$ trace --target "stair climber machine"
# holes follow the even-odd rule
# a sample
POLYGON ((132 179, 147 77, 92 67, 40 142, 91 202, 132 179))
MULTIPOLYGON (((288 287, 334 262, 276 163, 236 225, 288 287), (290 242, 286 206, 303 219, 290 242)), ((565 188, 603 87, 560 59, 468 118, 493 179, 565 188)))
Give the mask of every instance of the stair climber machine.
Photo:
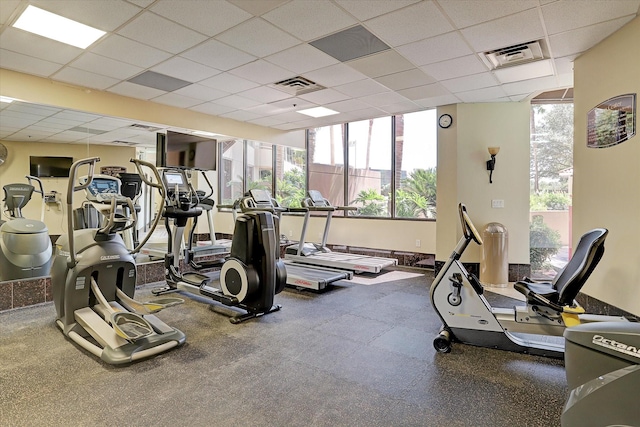
POLYGON ((52 254, 52 246, 47 227, 44 222, 44 196, 42 183, 37 177, 27 176, 28 184, 15 183, 4 186, 4 208, 10 220, 4 222, 0 221, 0 281, 4 281, 47 276, 50 269, 52 254), (34 192, 39 193, 42 199, 40 221, 24 218, 22 210, 31 199, 34 192), (38 187, 33 186, 32 182, 36 183, 38 187))
MULTIPOLYGON (((351 271, 295 263, 288 260, 283 260, 287 274, 287 285, 299 289, 308 289, 316 291, 320 291, 325 289, 330 285, 341 280, 349 280, 353 278, 353 272, 351 271)), ((241 198, 238 204, 242 212, 263 211, 268 211, 279 217, 281 213, 287 212, 292 213, 299 213, 308 214, 308 208, 289 208, 281 207, 276 200, 272 198, 268 191, 261 189, 253 189, 246 193, 245 197, 241 198)))
POLYGON ((151 291, 157 295, 169 292, 184 291, 209 297, 231 311, 230 322, 235 324, 280 310, 281 306, 274 303, 275 295, 282 291, 286 283, 286 271, 279 255, 279 247, 277 235, 277 218, 269 212, 250 212, 240 215, 236 218, 230 254, 223 260, 216 260, 205 263, 189 262, 188 248, 186 260, 192 268, 201 269, 221 266, 221 270, 206 275, 199 272, 182 272, 180 261, 180 247, 187 221, 202 214, 192 188, 188 184, 186 173, 181 169, 164 169, 163 174, 163 182, 167 189, 167 195, 163 214, 168 235, 168 251, 165 257, 165 278, 168 286, 151 291))
MULTIPOLYGON (((75 192, 83 190, 92 194, 93 206, 107 218, 100 228, 93 228, 74 230, 73 215, 68 215, 68 233, 57 240, 54 260, 51 270, 51 279, 54 303, 57 315, 56 323, 65 335, 81 347, 110 364, 126 364, 159 354, 181 345, 185 342, 185 334, 163 322, 154 314, 163 308, 184 302, 178 298, 168 298, 142 303, 133 299, 136 285, 136 265, 133 256, 145 242, 146 238, 131 250, 127 249, 119 233, 135 225, 135 209, 130 199, 93 182, 95 165, 100 159, 95 157, 77 161, 71 167, 67 195, 68 212, 72 212, 75 192), (84 183, 76 185, 79 167, 88 165, 88 172, 84 183), (131 216, 116 216, 117 210, 129 212, 131 216)), ((149 168, 158 182, 143 178, 146 184, 159 190, 164 198, 164 189, 155 166, 142 160, 130 159, 143 177, 142 166, 149 168)), ((156 227, 161 215, 158 211, 151 232, 156 227)))
POLYGON ((608 231, 600 228, 589 231, 582 236, 571 259, 551 283, 537 282, 526 279, 515 283, 514 288, 526 297, 526 305, 513 308, 496 308, 491 306, 483 294, 485 288, 474 275, 467 272, 460 260, 469 243, 473 241, 481 245, 482 239, 467 214, 466 206, 460 203, 458 208, 463 234, 452 254, 434 280, 430 289, 431 305, 444 323, 433 343, 438 352, 447 353, 451 351, 452 342, 460 342, 473 345, 544 356, 561 358, 564 354, 565 341, 562 334, 570 334, 571 328, 581 324, 594 324, 598 322, 614 322, 624 329, 630 321, 622 316, 609 316, 588 314, 574 299, 604 254, 604 244, 608 231))
POLYGON ((333 206, 316 190, 309 190, 308 196, 302 203, 303 207, 307 209, 304 220, 299 243, 288 247, 285 252, 285 259, 298 263, 324 267, 348 270, 358 273, 380 273, 384 268, 397 265, 397 259, 381 257, 376 257, 356 254, 333 252, 326 246, 332 217, 337 210, 354 210, 358 208, 346 206, 339 207, 333 206), (321 244, 306 242, 306 233, 311 213, 320 213, 326 215, 326 219, 321 244))

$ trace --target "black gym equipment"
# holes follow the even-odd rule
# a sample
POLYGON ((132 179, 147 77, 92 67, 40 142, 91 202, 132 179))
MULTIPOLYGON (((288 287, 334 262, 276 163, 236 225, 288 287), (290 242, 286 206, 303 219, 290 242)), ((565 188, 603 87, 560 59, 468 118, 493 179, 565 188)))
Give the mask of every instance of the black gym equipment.
POLYGON ((198 207, 198 201, 183 169, 163 169, 163 182, 167 190, 163 214, 168 235, 168 250, 165 256, 165 278, 167 286, 151 291, 157 295, 182 290, 198 295, 204 295, 228 307, 240 308, 244 313, 234 312, 230 317, 230 322, 234 324, 280 310, 281 306, 274 303, 274 297, 283 290, 286 283, 286 271, 279 255, 279 241, 277 235, 277 219, 269 212, 250 212, 240 215, 236 218, 230 254, 225 259, 203 263, 189 263, 192 268, 200 269, 221 266, 220 272, 211 272, 209 276, 196 271, 190 272, 182 271, 180 260, 180 249, 186 225, 189 220, 202 214, 202 209, 198 207))
MULTIPOLYGON (((165 324, 154 314, 163 308, 184 302, 177 298, 168 298, 142 303, 133 299, 136 285, 136 264, 133 256, 147 240, 145 239, 133 250, 127 249, 119 233, 135 226, 135 210, 131 199, 109 191, 101 192, 96 185, 94 207, 102 213, 106 219, 100 228, 74 230, 72 210, 74 193, 92 187, 95 165, 100 159, 96 157, 77 161, 71 166, 67 195, 67 234, 63 234, 56 242, 56 250, 51 272, 52 293, 56 312, 56 323, 65 335, 86 350, 110 364, 125 364, 165 352, 184 343, 186 338, 182 332, 165 324), (88 174, 81 184, 75 185, 79 167, 88 165, 88 174), (116 216, 117 210, 129 212, 131 216, 116 216), (129 210, 122 210, 123 205, 129 210)), ((144 178, 147 185, 157 188, 164 198, 164 188, 154 165, 140 160, 131 159, 140 173, 143 165, 152 170, 156 178, 156 183, 144 178)), ((157 225, 161 214, 158 210, 152 229, 157 225)))

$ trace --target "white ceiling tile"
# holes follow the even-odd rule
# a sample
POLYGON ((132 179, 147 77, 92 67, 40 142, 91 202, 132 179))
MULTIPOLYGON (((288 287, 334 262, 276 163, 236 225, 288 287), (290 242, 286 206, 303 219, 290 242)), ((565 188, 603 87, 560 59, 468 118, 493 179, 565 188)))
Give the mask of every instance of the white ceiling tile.
POLYGON ((365 109, 366 108, 370 108, 370 105, 356 99, 348 99, 350 100, 341 101, 325 105, 325 107, 336 111, 343 112, 347 112, 365 109))
POLYGON ((260 103, 256 101, 236 95, 232 95, 216 100, 215 103, 225 106, 232 107, 236 109, 243 109, 253 107, 259 105, 260 103))
POLYGON ((418 66, 439 62, 468 55, 474 53, 458 32, 453 32, 397 47, 398 52, 418 66))
POLYGON ((300 122, 300 121, 308 119, 310 117, 294 111, 289 111, 291 112, 287 112, 278 114, 271 116, 273 119, 280 120, 287 123, 292 122, 300 122))
POLYGON ((350 96, 351 97, 356 98, 360 97, 388 91, 388 89, 384 86, 371 79, 362 80, 344 85, 336 86, 335 89, 340 92, 350 96))
POLYGON ((91 49, 92 52, 114 59, 144 68, 148 68, 161 62, 172 56, 168 53, 118 35, 113 34, 108 36, 91 49))
POLYGON ((193 98, 181 95, 174 92, 171 92, 152 99, 152 101, 176 107, 183 108, 188 108, 197 105, 202 104, 203 100, 193 98))
POLYGON ((546 5, 542 7, 542 11, 547 31, 551 35, 583 27, 618 18, 630 15, 636 15, 640 6, 640 1, 636 0, 590 0, 587 7, 577 7, 570 2, 558 2, 546 5))
POLYGON ((461 30, 463 35, 476 52, 481 52, 505 47, 538 39, 544 37, 544 31, 538 13, 537 9, 532 9, 509 16, 461 30))
POLYGON ((365 79, 366 76, 350 67, 344 64, 337 64, 325 68, 305 73, 305 77, 306 77, 326 87, 331 87, 365 79))
POLYGON ((59 42, 19 29, 8 27, 0 35, 0 48, 9 50, 39 59, 61 64, 65 64, 83 53, 83 49, 59 42))
POLYGON ((284 123, 284 122, 280 120, 273 117, 262 117, 257 119, 251 120, 249 120, 250 123, 262 126, 266 126, 269 127, 280 124, 284 123))
POLYGON ((258 1, 252 0, 228 0, 229 2, 234 4, 239 7, 255 16, 259 16, 285 3, 290 0, 262 0, 258 1))
POLYGON ((7 112, 11 111, 16 112, 23 112, 44 117, 46 117, 61 111, 62 109, 59 108, 24 102, 15 102, 8 104, 5 110, 7 112))
POLYGON ((205 36, 150 12, 145 12, 116 32, 131 39, 165 51, 177 54, 198 44, 207 39, 205 36))
POLYGON ((449 22, 438 9, 433 2, 421 2, 402 9, 374 18, 365 22, 366 27, 386 43, 393 47, 452 31, 454 29, 449 22))
POLYGON ((611 21, 605 22, 591 26, 554 35, 549 37, 549 41, 553 55, 560 57, 572 55, 583 52, 604 39, 632 19, 632 17, 624 17, 611 21))
POLYGON ((300 98, 320 105, 328 103, 340 101, 348 99, 348 96, 344 94, 333 89, 325 89, 313 92, 305 94, 300 95, 300 98))
POLYGON ((300 41, 294 37, 277 28, 271 24, 259 18, 254 18, 239 25, 217 36, 218 40, 256 56, 261 57, 266 56, 287 49, 300 43, 300 41))
POLYGON ((569 73, 563 73, 556 76, 557 81, 559 86, 562 87, 573 87, 574 81, 574 76, 573 72, 569 73))
POLYGON ((270 116, 281 113, 287 111, 277 106, 269 104, 262 104, 257 106, 245 109, 255 114, 261 117, 270 116))
POLYGON ((428 85, 406 89, 398 91, 398 93, 407 98, 413 101, 420 99, 429 98, 450 94, 442 85, 438 83, 428 85))
POLYGON ((436 80, 419 69, 413 68, 413 69, 375 78, 376 81, 393 90, 399 90, 434 83, 436 80))
POLYGON ((292 97, 292 98, 276 101, 268 104, 269 106, 279 108, 280 112, 298 110, 317 106, 313 103, 298 97, 292 97))
POLYGON ((51 76, 56 80, 67 82, 75 85, 104 90, 118 83, 120 81, 114 78, 71 67, 66 67, 51 76))
POLYGON ((124 81, 108 89, 109 92, 111 92, 130 97, 148 100, 157 97, 167 92, 149 87, 136 84, 124 81))
POLYGON ((60 120, 63 120, 72 122, 83 123, 97 119, 99 116, 95 114, 72 110, 63 110, 50 117, 60 120))
POLYGON ((191 82, 197 82, 221 73, 221 71, 211 67, 177 56, 176 56, 151 68, 151 70, 159 73, 191 82))
POLYGON ((500 86, 491 87, 475 90, 464 92, 457 93, 456 96, 464 102, 468 103, 479 102, 489 102, 493 100, 501 99, 507 97, 505 92, 500 86))
POLYGON ((71 65, 74 68, 98 74, 116 79, 125 80, 143 71, 143 68, 128 64, 106 57, 89 52, 86 52, 74 61, 71 65))
POLYGON ((297 74, 301 74, 310 71, 322 68, 339 63, 336 59, 308 44, 301 44, 294 47, 266 57, 264 59, 274 64, 292 71, 297 74))
POLYGON ((250 89, 259 86, 259 84, 237 76, 227 73, 223 73, 199 82, 199 84, 216 89, 235 93, 250 89))
POLYGON ((357 23, 357 21, 347 14, 340 8, 329 2, 301 0, 292 0, 292 1, 269 12, 263 15, 263 18, 291 34, 305 41, 309 41, 338 31, 344 29, 357 23))
POLYGON ((282 91, 264 86, 259 87, 255 88, 242 92, 238 93, 238 95, 257 101, 261 103, 269 103, 287 98, 291 98, 291 95, 282 91))
POLYGON ((510 0, 494 0, 488 1, 466 0, 440 0, 439 3, 447 15, 459 28, 463 28, 506 16, 529 9, 535 8, 539 3, 535 0, 520 0, 516 1, 510 0))
POLYGON ((508 83, 525 80, 542 77, 553 75, 552 61, 547 59, 530 63, 494 70, 493 73, 496 76, 500 83, 508 83))
POLYGON ((524 94, 529 94, 533 92, 554 88, 557 84, 557 80, 554 76, 545 77, 518 82, 510 83, 502 85, 502 87, 506 94, 510 96, 524 94))
POLYGON ((237 108, 226 106, 221 105, 211 102, 206 103, 202 104, 189 108, 189 110, 195 111, 216 116, 222 114, 235 110, 237 108))
POLYGON ((348 62, 347 64, 363 74, 373 78, 408 70, 414 68, 414 65, 408 61, 398 53, 392 50, 389 50, 378 53, 354 60, 348 62))
POLYGON ((369 0, 335 0, 337 4, 344 8, 348 12, 358 19, 362 21, 381 15, 391 12, 417 2, 421 0, 395 0, 391 1, 369 0))
POLYGON ((6 22, 13 17, 14 11, 20 4, 20 0, 2 0, 0 3, 0 26, 6 22))
POLYGON ((381 106, 380 108, 389 114, 397 114, 409 112, 413 112, 419 109, 419 106, 415 102, 407 101, 400 102, 393 104, 381 106))
POLYGON ((573 69, 575 58, 572 54, 571 56, 567 56, 559 58, 556 57, 554 60, 555 67, 558 74, 573 73, 573 69))
POLYGON ((225 91, 213 88, 199 84, 192 84, 179 89, 172 92, 174 93, 188 97, 204 101, 211 101, 230 95, 230 93, 225 91))
POLYGON ((358 98, 359 100, 375 107, 379 107, 402 102, 408 102, 407 98, 404 97, 395 92, 389 91, 390 92, 385 92, 366 96, 358 98))
POLYGON ((528 98, 528 95, 515 95, 513 96, 509 96, 509 99, 514 102, 519 102, 524 100, 528 98))
POLYGON ((158 0, 151 8, 152 11, 164 17, 201 33, 211 36, 218 34, 246 20, 253 18, 251 14, 228 2, 220 1, 184 0, 179 1, 169 0, 158 0))
POLYGON ((443 80, 449 78, 455 78, 487 71, 487 67, 482 62, 476 55, 468 55, 466 56, 427 65, 421 67, 421 69, 431 76, 438 80, 443 80))
POLYGON ((99 0, 82 0, 81 2, 65 0, 30 0, 29 3, 48 11, 93 27, 105 31, 113 31, 129 20, 142 10, 140 8, 125 1, 119 0, 111 0, 107 1, 99 0))
POLYGON ((152 4, 155 0, 126 0, 137 5, 143 8, 145 8, 152 4))
POLYGON ((256 60, 256 57, 220 42, 216 40, 209 40, 179 55, 194 61, 211 67, 217 69, 226 71, 256 60))
POLYGON ((441 81, 440 84, 453 93, 463 92, 469 90, 494 86, 500 85, 499 83, 491 72, 482 73, 441 81))
POLYGON ((234 69, 229 72, 242 78, 262 84, 268 84, 277 82, 288 78, 293 77, 292 72, 263 60, 258 60, 234 69))
POLYGON ((4 68, 38 76, 48 77, 62 67, 62 65, 48 61, 43 60, 4 49, 0 49, 0 62, 4 68))
POLYGON ((281 124, 276 124, 271 126, 274 127, 274 128, 287 131, 290 130, 295 130, 300 128, 300 126, 296 123, 283 123, 281 124))
POLYGON ((350 118, 349 121, 360 121, 365 120, 367 121, 373 118, 383 117, 386 113, 382 110, 374 107, 369 107, 371 108, 366 108, 361 110, 351 111, 345 115, 350 118))
POLYGON ((242 110, 238 110, 223 114, 220 116, 223 117, 235 120, 242 121, 247 121, 259 118, 260 116, 257 115, 248 111, 242 110))

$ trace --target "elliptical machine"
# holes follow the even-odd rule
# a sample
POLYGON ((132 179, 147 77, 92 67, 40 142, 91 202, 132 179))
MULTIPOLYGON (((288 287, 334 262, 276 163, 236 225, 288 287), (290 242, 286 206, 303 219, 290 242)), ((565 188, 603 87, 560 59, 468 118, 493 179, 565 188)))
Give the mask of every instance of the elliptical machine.
POLYGON ((520 281, 515 283, 514 288, 525 295, 527 303, 525 307, 505 308, 493 308, 483 295, 484 287, 473 274, 468 273, 460 261, 462 254, 471 241, 482 244, 482 239, 468 216, 465 204, 459 203, 459 212, 463 235, 450 257, 432 283, 430 290, 431 304, 444 324, 433 343, 438 352, 447 353, 451 351, 452 342, 456 341, 473 345, 531 354, 561 358, 564 353, 564 342, 561 338, 566 328, 583 323, 602 322, 629 322, 625 317, 586 314, 584 309, 574 299, 604 254, 604 241, 608 232, 606 229, 594 229, 582 236, 571 260, 551 283, 520 281))
MULTIPOLYGON (((176 298, 141 303, 133 299, 136 283, 136 265, 132 254, 138 251, 146 239, 132 250, 127 250, 119 233, 135 225, 136 215, 131 199, 114 193, 102 192, 96 187, 92 187, 95 165, 100 159, 96 157, 77 161, 71 166, 67 195, 67 211, 71 213, 75 191, 89 189, 95 196, 94 206, 107 218, 101 228, 74 230, 73 216, 69 213, 67 224, 68 234, 61 236, 56 242, 56 252, 51 272, 52 292, 57 315, 56 322, 64 334, 81 347, 110 364, 124 364, 159 354, 183 344, 186 338, 182 332, 167 325, 153 314, 164 308, 184 301, 176 298), (89 170, 85 182, 75 186, 78 170, 81 165, 88 165, 89 170), (130 209, 131 217, 116 217, 116 210, 125 205, 130 209)), ((142 164, 152 170, 158 182, 154 183, 143 177, 147 185, 157 188, 164 198, 164 190, 155 166, 141 160, 131 159, 142 176, 142 164)), ((151 229, 156 227, 160 217, 159 211, 151 229)))
POLYGON ((10 220, 6 222, 0 221, 0 281, 30 278, 45 276, 49 274, 52 256, 52 249, 51 240, 48 234, 48 229, 44 222, 44 194, 41 180, 32 176, 26 176, 28 184, 15 183, 3 186, 5 209, 9 216, 10 220), (40 194, 42 199, 40 221, 24 218, 22 210, 31 199, 34 192, 40 194), (32 181, 38 184, 38 188, 32 185, 32 181))
POLYGON ((156 295, 183 290, 194 294, 207 296, 227 307, 238 307, 245 313, 233 313, 230 317, 230 322, 235 324, 280 310, 281 306, 274 303, 274 297, 283 290, 286 284, 286 271, 279 255, 279 241, 277 235, 277 218, 267 211, 243 213, 236 218, 230 253, 226 259, 209 262, 189 263, 194 270, 221 266, 218 279, 212 272, 212 277, 196 272, 183 272, 180 263, 180 249, 186 225, 189 219, 198 217, 202 212, 193 188, 190 184, 183 169, 163 169, 163 182, 167 189, 167 195, 163 214, 168 235, 168 250, 165 256, 165 278, 167 286, 151 291, 156 295))

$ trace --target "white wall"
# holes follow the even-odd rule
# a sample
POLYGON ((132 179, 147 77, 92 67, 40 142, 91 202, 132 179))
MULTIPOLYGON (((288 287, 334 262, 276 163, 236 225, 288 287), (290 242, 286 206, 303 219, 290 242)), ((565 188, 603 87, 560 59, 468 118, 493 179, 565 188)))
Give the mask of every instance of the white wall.
MULTIPOLYGON (((446 112, 453 116, 454 123, 450 128, 438 130, 437 231, 437 244, 436 259, 443 262, 447 259, 462 234, 457 210, 459 201, 466 204, 469 215, 480 233, 488 222, 501 222, 509 231, 509 264, 529 264, 529 126, 530 106, 529 102, 509 103, 462 104, 438 108, 438 116, 446 112), (489 173, 486 169, 486 161, 490 159, 488 146, 500 146, 493 175, 493 183, 489 184, 489 173), (491 208, 493 199, 504 201, 504 209, 491 208)), ((467 250, 463 259, 468 262, 479 262, 481 258, 481 247, 472 243, 467 250)))
POLYGON ((573 236, 575 245, 580 236, 592 228, 601 227, 609 229, 604 257, 583 289, 584 293, 635 314, 640 314, 640 140, 637 133, 640 122, 636 116, 636 135, 628 141, 610 148, 592 149, 586 147, 586 122, 587 112, 600 103, 614 96, 631 93, 640 94, 640 18, 636 18, 621 29, 577 59, 574 65, 574 91, 575 95, 574 120, 574 175, 573 198, 573 236))

